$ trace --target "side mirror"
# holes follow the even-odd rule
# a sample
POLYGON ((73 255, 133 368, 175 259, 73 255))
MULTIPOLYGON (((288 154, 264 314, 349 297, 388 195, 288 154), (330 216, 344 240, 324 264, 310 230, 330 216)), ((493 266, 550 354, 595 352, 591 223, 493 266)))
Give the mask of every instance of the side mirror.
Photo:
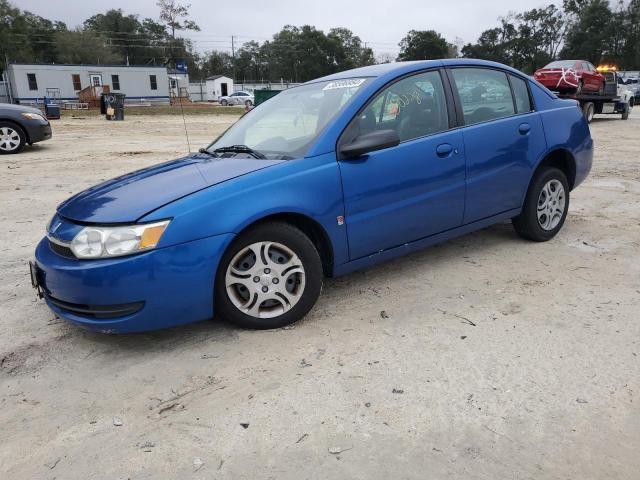
POLYGON ((341 146, 339 154, 344 158, 354 158, 365 154, 371 152, 395 146, 397 146, 400 142, 398 134, 395 130, 379 130, 356 137, 351 143, 341 146))

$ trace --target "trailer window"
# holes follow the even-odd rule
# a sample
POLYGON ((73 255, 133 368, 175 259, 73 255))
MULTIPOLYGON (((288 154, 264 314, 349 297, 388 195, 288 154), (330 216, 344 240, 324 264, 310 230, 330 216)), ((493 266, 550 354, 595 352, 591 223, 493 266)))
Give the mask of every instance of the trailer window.
POLYGON ((72 78, 73 88, 76 91, 78 91, 82 89, 81 84, 80 74, 72 74, 72 78))
POLYGON ((149 76, 150 80, 150 86, 151 90, 157 90, 157 80, 156 75, 151 75, 149 76))
POLYGON ((29 90, 33 91, 38 90, 37 80, 36 79, 36 75, 33 73, 28 73, 27 75, 29 90))
POLYGON ((530 112, 532 108, 528 90, 526 83, 523 79, 510 75, 510 79, 512 88, 517 110, 517 113, 523 113, 530 112))
POLYGON ((112 89, 115 90, 120 90, 120 86, 119 75, 112 75, 112 89))

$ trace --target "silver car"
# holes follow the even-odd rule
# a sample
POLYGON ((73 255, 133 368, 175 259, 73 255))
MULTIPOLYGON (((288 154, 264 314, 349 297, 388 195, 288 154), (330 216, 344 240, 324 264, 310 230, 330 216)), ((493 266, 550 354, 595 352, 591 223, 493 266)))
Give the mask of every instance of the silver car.
POLYGON ((239 105, 252 106, 254 103, 254 96, 252 93, 245 91, 239 91, 227 96, 220 96, 219 102, 222 106, 233 105, 239 105))

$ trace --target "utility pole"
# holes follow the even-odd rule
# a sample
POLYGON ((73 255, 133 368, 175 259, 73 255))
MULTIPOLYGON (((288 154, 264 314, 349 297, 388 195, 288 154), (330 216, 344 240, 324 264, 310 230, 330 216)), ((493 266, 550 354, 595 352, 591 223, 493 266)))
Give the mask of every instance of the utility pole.
POLYGON ((234 37, 232 34, 231 38, 232 56, 232 72, 233 81, 235 82, 235 57, 235 52, 234 37))

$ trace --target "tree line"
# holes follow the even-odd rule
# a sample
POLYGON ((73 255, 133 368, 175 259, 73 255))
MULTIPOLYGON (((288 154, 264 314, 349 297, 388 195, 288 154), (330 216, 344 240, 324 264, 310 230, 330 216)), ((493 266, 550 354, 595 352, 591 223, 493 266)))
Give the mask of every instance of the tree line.
POLYGON ((214 74, 233 76, 238 81, 281 81, 301 82, 347 69, 383 62, 442 58, 458 56, 491 60, 507 64, 529 73, 556 58, 572 58, 588 60, 595 64, 605 63, 614 64, 623 69, 640 69, 640 0, 618 0, 613 5, 607 0, 564 0, 561 8, 553 5, 510 14, 498 19, 497 26, 483 31, 475 42, 465 44, 460 40, 451 43, 435 30, 412 30, 399 42, 399 56, 378 55, 350 30, 345 28, 332 28, 326 33, 311 26, 286 26, 265 42, 250 41, 243 43, 232 52, 219 50, 198 52, 190 40, 180 36, 180 31, 201 29, 190 17, 188 8, 174 0, 158 0, 158 19, 144 18, 115 9, 91 16, 78 27, 70 28, 63 22, 50 20, 13 6, 8 0, 0 0, 0 38, 1 72, 5 62, 82 63, 145 65, 149 64, 173 66, 179 58, 187 63, 191 79, 195 81, 214 74))
POLYGON ((500 19, 499 25, 482 33, 476 43, 468 44, 461 49, 461 54, 465 57, 483 58, 507 64, 529 73, 551 61, 559 58, 588 60, 594 64, 612 64, 621 69, 632 70, 640 70, 640 0, 618 1, 612 6, 607 0, 564 0, 561 9, 553 5, 506 16, 500 19))

